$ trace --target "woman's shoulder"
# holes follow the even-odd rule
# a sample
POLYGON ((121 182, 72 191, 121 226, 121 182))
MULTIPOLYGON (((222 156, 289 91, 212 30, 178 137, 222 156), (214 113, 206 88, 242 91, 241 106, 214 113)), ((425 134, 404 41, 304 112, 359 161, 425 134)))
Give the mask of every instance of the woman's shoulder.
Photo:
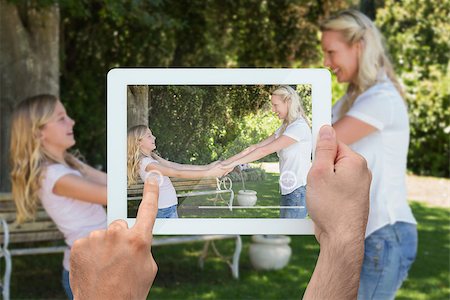
POLYGON ((395 99, 402 100, 401 96, 390 79, 386 77, 383 77, 372 86, 358 96, 355 102, 359 101, 376 100, 391 100, 395 99))

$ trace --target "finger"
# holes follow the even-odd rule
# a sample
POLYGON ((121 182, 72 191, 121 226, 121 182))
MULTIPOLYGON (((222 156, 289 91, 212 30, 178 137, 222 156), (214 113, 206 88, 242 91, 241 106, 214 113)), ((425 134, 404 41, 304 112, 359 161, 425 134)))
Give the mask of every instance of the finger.
POLYGON ((153 178, 148 178, 144 184, 143 197, 141 202, 137 213, 135 225, 133 226, 133 230, 138 231, 143 234, 143 235, 148 242, 151 243, 152 237, 152 232, 156 217, 158 208, 158 204, 159 188, 157 180, 153 178))
POLYGON ((325 125, 321 127, 319 132, 319 136, 317 141, 315 153, 315 159, 311 169, 317 171, 317 170, 329 172, 333 172, 337 153, 337 144, 335 132, 333 128, 329 125, 325 125))
POLYGON ((128 229, 128 224, 126 221, 120 219, 113 221, 108 227, 108 232, 115 231, 113 232, 120 231, 126 229, 128 229))

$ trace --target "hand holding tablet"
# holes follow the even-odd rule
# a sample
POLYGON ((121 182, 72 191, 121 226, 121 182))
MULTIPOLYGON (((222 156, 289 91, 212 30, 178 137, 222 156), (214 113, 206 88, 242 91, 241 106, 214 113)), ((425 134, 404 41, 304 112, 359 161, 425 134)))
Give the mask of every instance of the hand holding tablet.
MULTIPOLYGON (((321 131, 316 152, 316 159, 309 174, 309 179, 312 186, 308 193, 311 216, 316 224, 316 236, 321 246, 319 258, 312 277, 305 292, 304 299, 349 299, 356 298, 363 255, 364 237, 367 221, 369 202, 369 191, 371 176, 364 159, 336 140, 334 130, 326 125, 321 131)), ((156 181, 145 183, 143 199, 133 228, 128 229, 126 222, 120 220, 114 221, 106 231, 96 231, 89 236, 76 242, 73 247, 71 261, 71 285, 76 298, 89 299, 98 299, 123 298, 142 299, 146 298, 157 272, 157 266, 151 254, 152 228, 155 221, 157 208, 158 188, 156 181)))

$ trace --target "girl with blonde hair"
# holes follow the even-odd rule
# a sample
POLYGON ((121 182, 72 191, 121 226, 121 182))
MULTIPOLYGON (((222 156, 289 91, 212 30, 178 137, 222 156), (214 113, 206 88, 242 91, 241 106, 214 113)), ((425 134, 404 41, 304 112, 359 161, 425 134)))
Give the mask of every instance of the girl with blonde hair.
POLYGON ((75 240, 87 236, 91 231, 106 228, 106 214, 102 205, 106 205, 106 174, 93 168, 82 162, 67 151, 75 144, 73 129, 75 122, 68 116, 62 103, 54 95, 39 95, 26 99, 19 103, 14 112, 12 118, 10 152, 12 167, 11 171, 12 193, 17 209, 17 222, 21 223, 35 218, 37 206, 41 204, 63 234, 68 248, 64 253, 63 266, 63 286, 69 299, 73 298, 69 282, 70 263, 69 265, 70 249, 75 240))
POLYGON ((144 125, 137 125, 128 129, 127 138, 127 170, 128 186, 135 184, 139 177, 143 182, 149 176, 157 176, 159 183, 159 188, 158 209, 157 218, 178 218, 177 208, 178 202, 175 189, 169 177, 188 178, 217 177, 223 176, 226 172, 218 167, 218 162, 214 162, 208 165, 196 165, 180 164, 166 160, 155 153, 156 147, 156 138, 148 127, 144 125))
POLYGON ((347 92, 333 107, 333 125, 338 139, 347 144, 355 151, 364 156, 372 173, 372 181, 370 195, 370 209, 365 242, 365 255, 360 280, 358 299, 392 299, 404 280, 415 258, 417 249, 417 236, 416 221, 408 204, 407 199, 405 180, 407 156, 409 140, 409 124, 407 108, 402 89, 396 77, 383 45, 382 36, 371 20, 363 14, 355 10, 345 10, 321 24, 322 37, 321 43, 324 54, 324 65, 330 68, 337 78, 338 82, 348 84, 347 92))
POLYGON ((238 165, 255 161, 275 152, 279 157, 280 177, 279 181, 281 194, 280 213, 280 218, 305 218, 307 214, 305 196, 306 198, 306 179, 311 163, 311 159, 312 137, 308 119, 306 115, 298 93, 291 86, 285 85, 277 87, 271 94, 272 111, 277 114, 278 118, 283 121, 280 127, 271 136, 257 144, 251 146, 239 153, 220 163, 224 169, 233 168, 238 165))

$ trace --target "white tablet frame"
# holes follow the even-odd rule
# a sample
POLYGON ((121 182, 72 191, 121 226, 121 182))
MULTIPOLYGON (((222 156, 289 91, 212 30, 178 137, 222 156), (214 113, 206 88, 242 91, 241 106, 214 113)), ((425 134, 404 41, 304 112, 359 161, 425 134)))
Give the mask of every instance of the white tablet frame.
MULTIPOLYGON (((312 114, 313 155, 319 130, 322 125, 331 123, 331 73, 326 69, 255 69, 187 68, 183 69, 133 68, 114 68, 107 73, 107 143, 108 199, 107 216, 108 224, 117 219, 127 220, 129 226, 133 226, 136 218, 127 218, 127 144, 126 140, 127 128, 127 85, 243 85, 310 84, 312 88, 312 114)), ((185 234, 189 235, 200 234, 285 234, 293 235, 314 234, 312 221, 308 219, 223 218, 181 218, 177 219, 156 219, 153 233, 166 235, 179 234, 185 234)))

